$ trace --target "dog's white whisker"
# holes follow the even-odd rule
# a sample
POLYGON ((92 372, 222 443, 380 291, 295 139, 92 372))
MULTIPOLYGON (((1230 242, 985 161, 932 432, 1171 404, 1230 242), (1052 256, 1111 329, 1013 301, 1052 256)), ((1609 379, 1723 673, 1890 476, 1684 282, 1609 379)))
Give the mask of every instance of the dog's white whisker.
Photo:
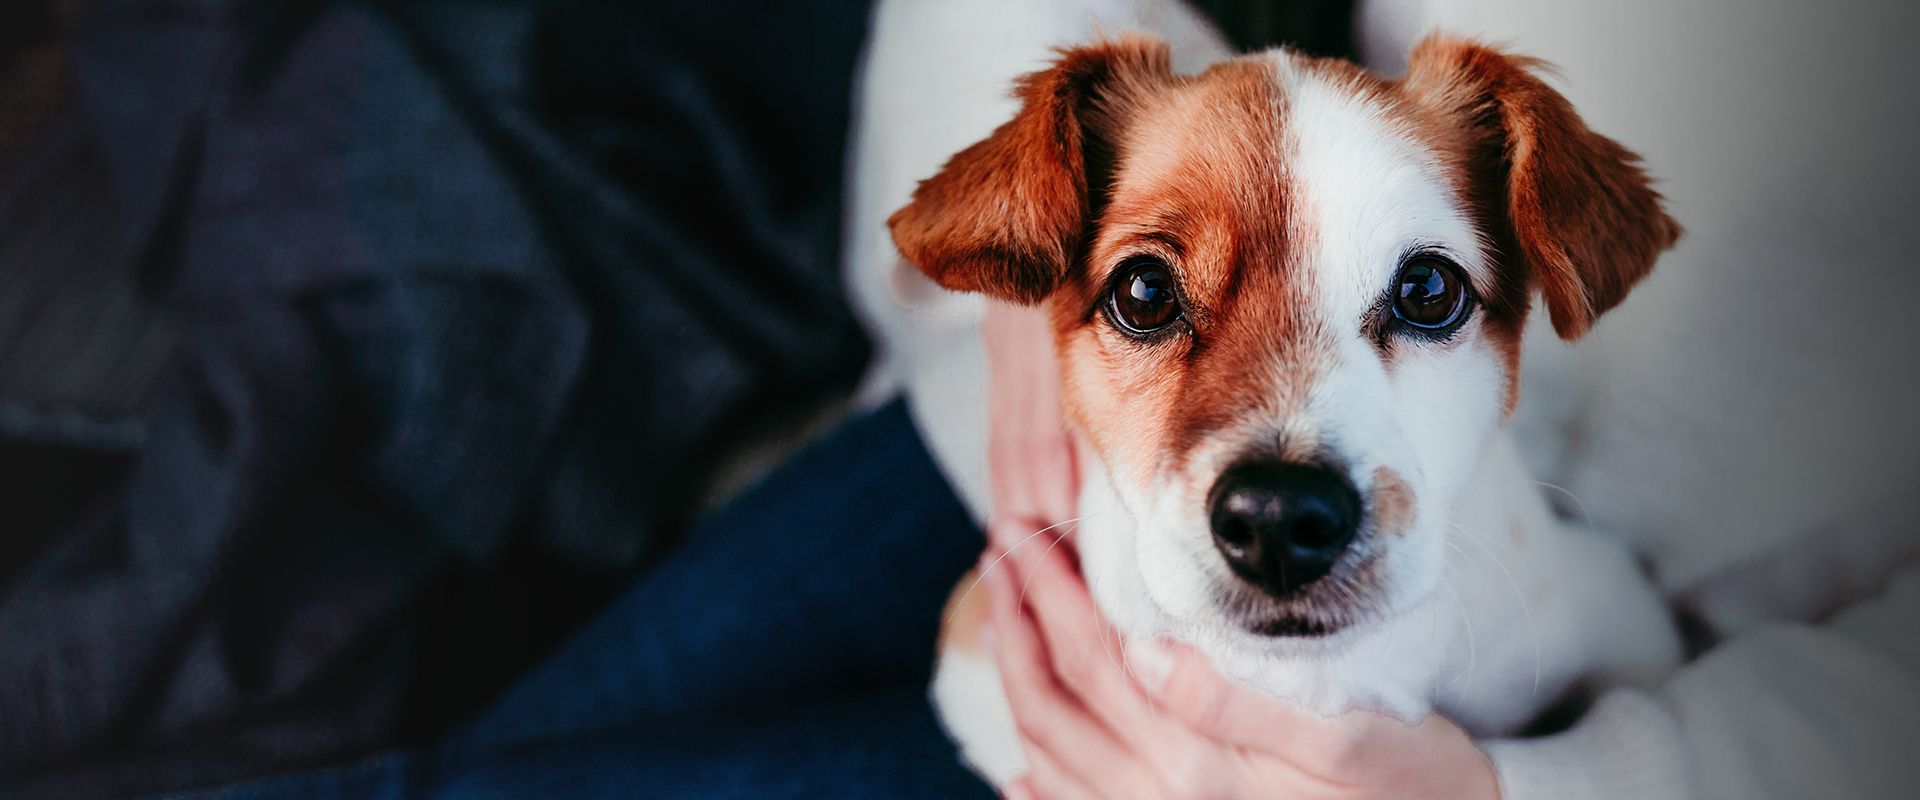
POLYGON ((942 619, 943 627, 951 622, 952 614, 962 607, 971 594, 992 570, 996 568, 1016 549, 1047 532, 1068 525, 1076 525, 1081 522, 1112 510, 1118 506, 1114 504, 1089 513, 1042 528, 1022 538, 987 565, 961 595, 958 601, 951 604, 951 609, 942 619))
POLYGON ((1581 518, 1582 524, 1589 529, 1594 529, 1593 518, 1586 505, 1574 492, 1561 485, 1535 479, 1533 483, 1541 487, 1554 490, 1562 494, 1574 504, 1581 518))
MULTIPOLYGON (((1467 527, 1449 518, 1446 522, 1450 527, 1475 540, 1477 544, 1491 552, 1492 546, 1497 543, 1488 533, 1467 527)), ((1527 574, 1529 581, 1536 580, 1536 575, 1525 561, 1521 559, 1519 566, 1523 573, 1527 574)))
POLYGON ((1533 658, 1533 677, 1532 696, 1538 696, 1542 679, 1543 659, 1535 616, 1530 602, 1525 592, 1505 562, 1486 539, 1486 535, 1452 520, 1447 520, 1452 529, 1460 532, 1487 553, 1493 563, 1505 577, 1513 590, 1527 622, 1529 639, 1533 658))
POLYGON ((1457 683, 1471 673, 1477 663, 1477 644, 1470 610, 1454 589, 1443 572, 1439 585, 1460 609, 1468 646, 1468 660, 1466 665, 1449 683, 1457 683))
MULTIPOLYGON (((1032 580, 1034 576, 1028 575, 1026 579, 1022 582, 1021 589, 1018 595, 1018 600, 1020 604, 1024 605, 1025 596, 1032 580)), ((1062 542, 1065 538, 1055 538, 1047 547, 1040 556, 1043 558, 1062 542)))

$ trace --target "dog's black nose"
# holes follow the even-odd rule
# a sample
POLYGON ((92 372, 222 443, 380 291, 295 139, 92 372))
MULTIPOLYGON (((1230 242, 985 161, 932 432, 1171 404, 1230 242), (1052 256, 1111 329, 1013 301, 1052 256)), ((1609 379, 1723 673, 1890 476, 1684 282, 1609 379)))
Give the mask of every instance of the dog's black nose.
POLYGON ((1218 479, 1211 494, 1210 523, 1215 544, 1235 573, 1278 599, 1292 595, 1325 576, 1354 537, 1361 508, 1355 491, 1342 475, 1321 467, 1288 463, 1253 462, 1232 467, 1218 479))

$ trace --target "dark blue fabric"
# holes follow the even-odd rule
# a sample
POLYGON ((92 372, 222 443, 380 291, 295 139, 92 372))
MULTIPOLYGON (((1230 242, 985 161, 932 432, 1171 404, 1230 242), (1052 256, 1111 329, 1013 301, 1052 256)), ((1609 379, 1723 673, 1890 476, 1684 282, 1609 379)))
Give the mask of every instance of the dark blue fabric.
POLYGON ((193 787, 330 765, 436 740, 478 712, 682 540, 731 459, 771 435, 789 432, 854 390, 870 350, 840 282, 841 197, 852 80, 871 0, 709 4, 567 0, 90 0, 68 47, 81 112, 119 205, 127 271, 179 329, 181 343, 146 420, 147 437, 123 485, 0 573, 0 797, 95 797, 193 787))
POLYGON ((843 427, 696 527, 689 540, 476 720, 434 750, 382 758, 339 770, 286 777, 216 792, 221 799, 297 798, 890 797, 942 797, 982 795, 989 791, 957 763, 953 747, 937 729, 926 695, 941 609, 951 588, 982 546, 978 531, 925 452, 903 407, 897 403, 843 427))

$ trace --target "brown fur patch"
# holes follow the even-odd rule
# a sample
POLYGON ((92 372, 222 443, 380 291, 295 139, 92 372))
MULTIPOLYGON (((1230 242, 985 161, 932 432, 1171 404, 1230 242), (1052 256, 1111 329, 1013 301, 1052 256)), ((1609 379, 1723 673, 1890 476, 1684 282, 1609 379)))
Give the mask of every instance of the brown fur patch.
MULTIPOLYGON (((1309 218, 1295 212, 1294 191, 1286 162, 1286 102, 1267 59, 1245 59, 1222 63, 1143 102, 1125 132, 1116 139, 1114 186, 1089 248, 1086 269, 1051 302, 1064 362, 1069 365, 1067 404, 1103 453, 1126 452, 1147 469, 1179 470, 1196 447, 1251 416, 1281 420, 1306 399, 1329 354, 1325 321, 1316 317, 1310 273, 1299 265, 1314 232, 1309 218), (1144 344, 1094 321, 1114 268, 1143 253, 1164 260, 1176 273, 1188 314, 1181 334, 1144 344)), ((1258 444, 1293 452, 1317 446, 1317 432, 1301 431, 1283 441, 1258 444)))
POLYGON ((1590 130, 1564 97, 1536 77, 1542 62, 1508 55, 1470 41, 1438 35, 1425 39, 1414 51, 1401 90, 1436 123, 1419 126, 1459 170, 1470 201, 1481 213, 1501 252, 1513 254, 1507 265, 1520 296, 1500 298, 1512 318, 1524 316, 1526 286, 1537 286, 1545 297, 1556 331, 1566 339, 1579 338, 1599 315, 1619 303, 1650 270, 1659 253, 1671 247, 1683 231, 1665 212, 1637 155, 1611 139, 1590 130))
POLYGON ((1415 498, 1409 485, 1396 470, 1384 466, 1376 468, 1373 477, 1373 485, 1370 491, 1368 516, 1370 528, 1377 533, 1391 535, 1406 531, 1413 524, 1415 513, 1415 498))
POLYGON ((1171 79, 1169 52, 1163 41, 1134 37, 1062 51, 1055 67, 1020 78, 1014 94, 1022 101, 1021 111, 987 138, 953 156, 939 173, 919 184, 910 202, 887 220, 900 253, 940 285, 953 290, 983 292, 1018 302, 1036 303, 1056 287, 1078 255, 1083 226, 1097 205, 1097 187, 1103 183, 1107 121, 1128 114, 1134 98, 1171 79))

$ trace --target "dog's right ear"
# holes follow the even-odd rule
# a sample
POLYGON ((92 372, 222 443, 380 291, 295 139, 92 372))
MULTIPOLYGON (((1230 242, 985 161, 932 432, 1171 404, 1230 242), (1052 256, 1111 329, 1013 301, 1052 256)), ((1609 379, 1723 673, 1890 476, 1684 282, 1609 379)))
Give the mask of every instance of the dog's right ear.
POLYGON ((1052 68, 1021 77, 1014 94, 1023 104, 1017 115, 986 138, 953 156, 937 174, 919 184, 910 202, 887 221, 900 253, 938 284, 950 290, 982 292, 1005 300, 1032 304, 1046 297, 1068 273, 1105 180, 1115 128, 1131 99, 1172 78, 1167 44, 1147 37, 1130 37, 1061 51, 1052 68))

